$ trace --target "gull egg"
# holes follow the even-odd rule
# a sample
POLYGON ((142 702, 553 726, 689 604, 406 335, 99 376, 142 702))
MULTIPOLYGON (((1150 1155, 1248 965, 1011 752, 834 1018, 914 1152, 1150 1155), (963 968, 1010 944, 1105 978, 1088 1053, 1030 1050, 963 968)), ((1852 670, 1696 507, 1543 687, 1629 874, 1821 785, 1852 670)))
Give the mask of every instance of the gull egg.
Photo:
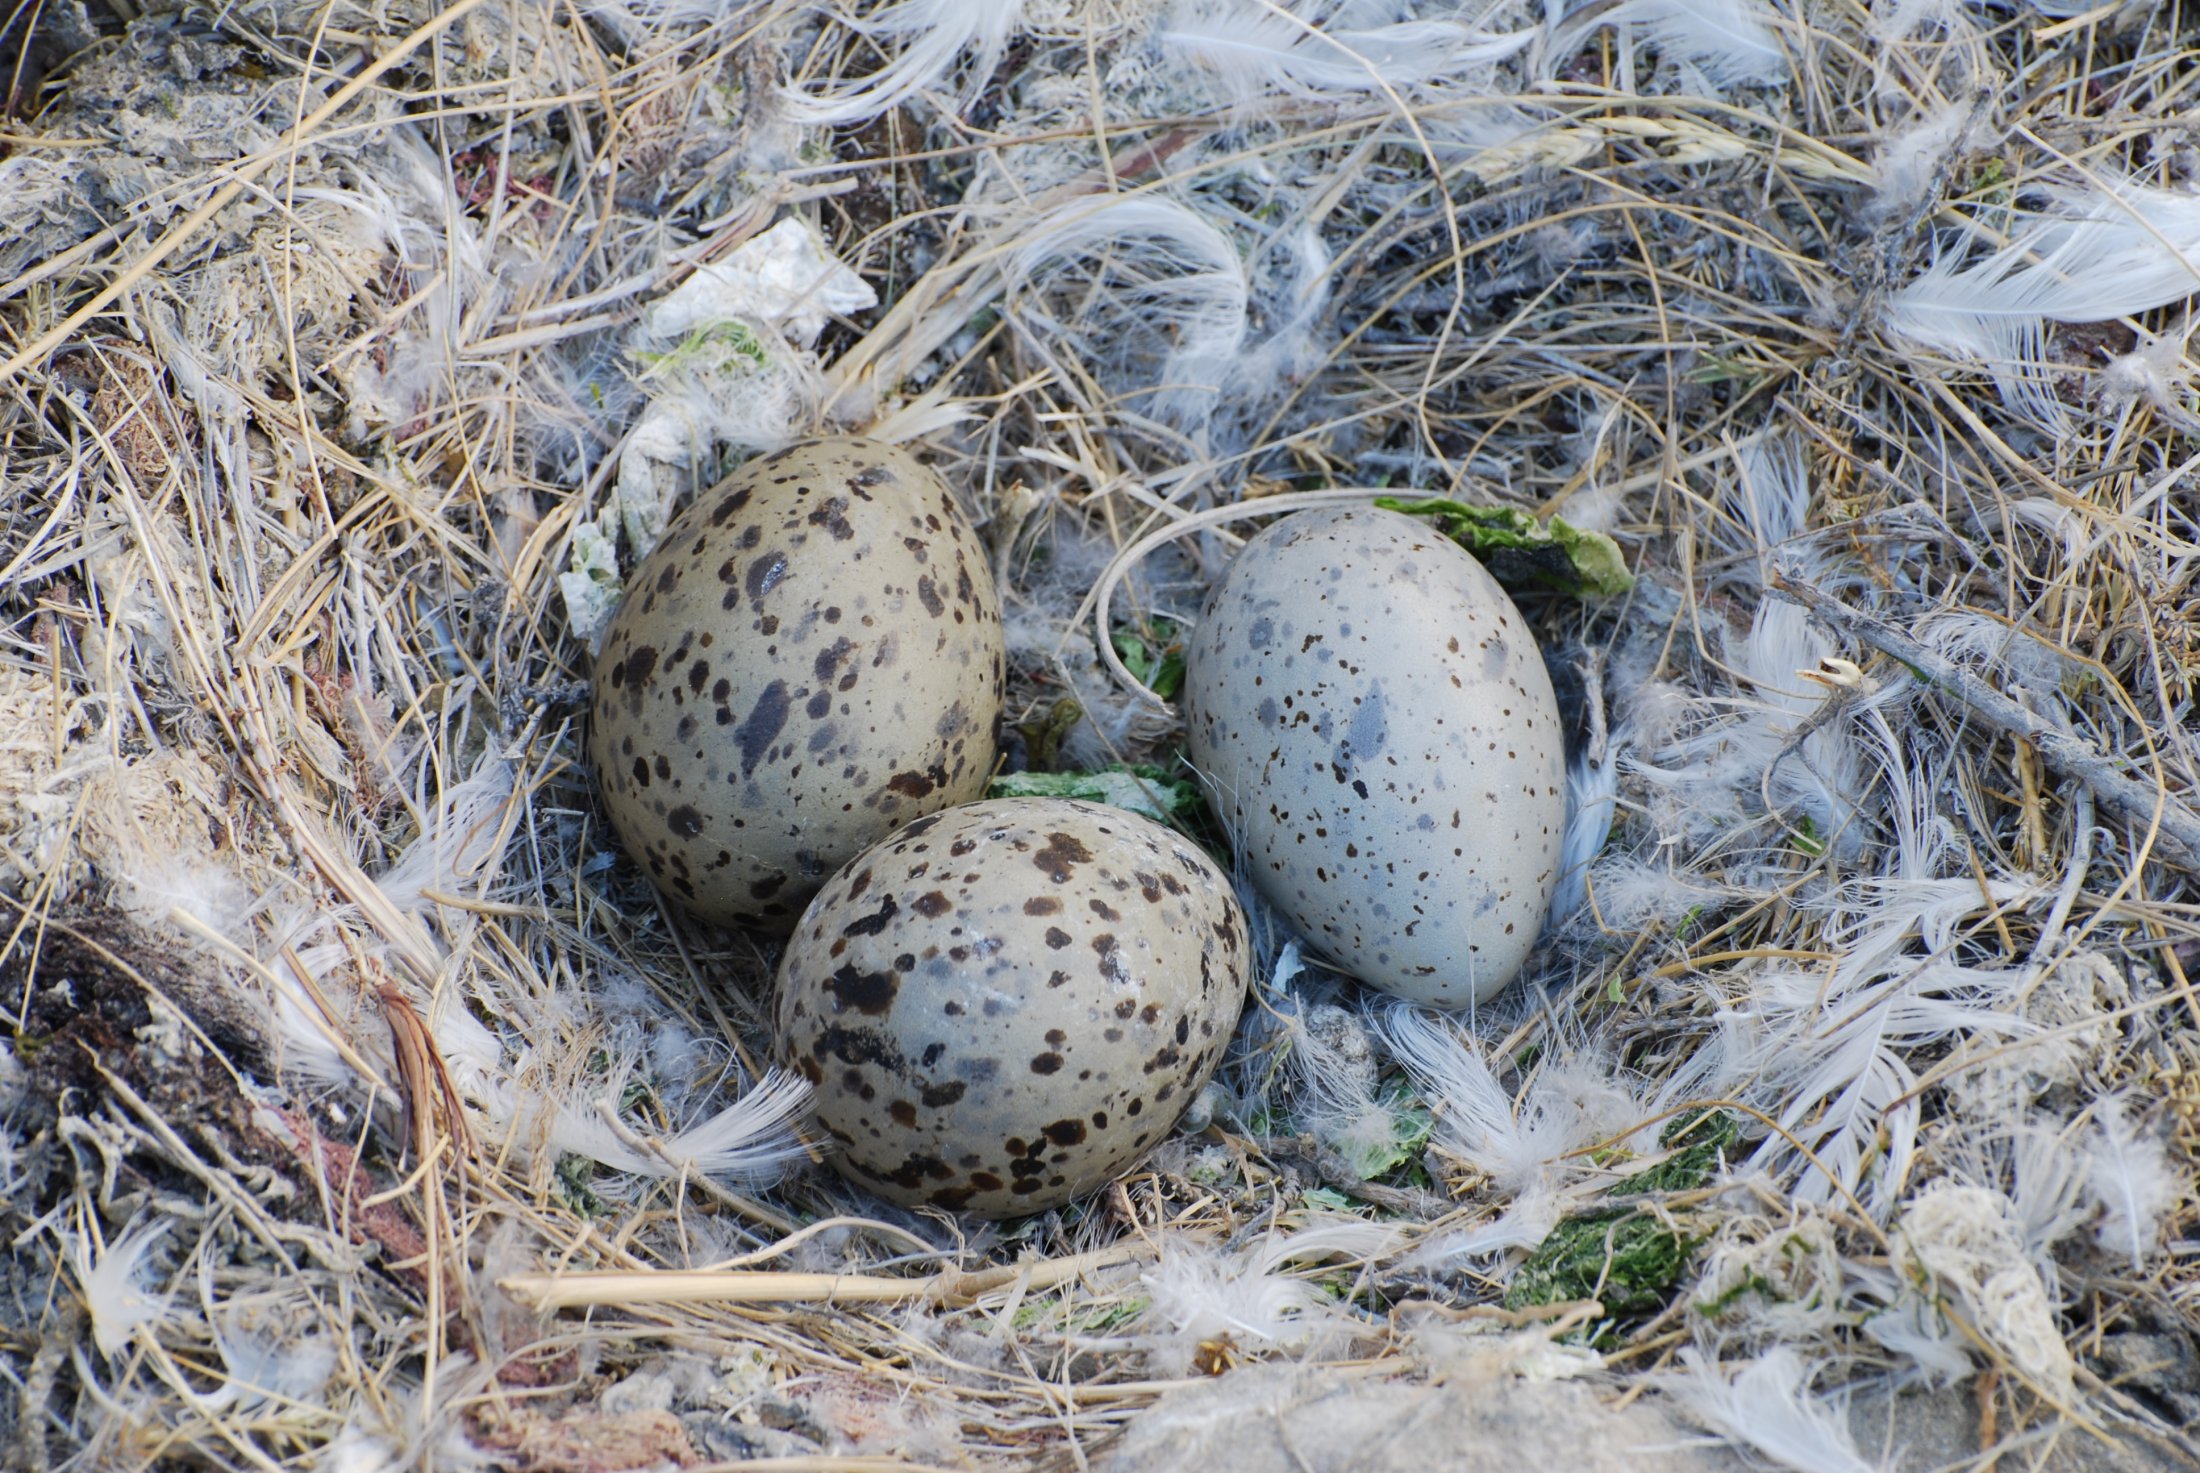
POLYGON ((1555 696, 1533 635, 1510 598, 1466 550, 1412 518, 1382 509, 1352 508, 1302 512, 1274 523, 1237 553, 1187 644, 1185 694, 1189 757, 1209 782, 1253 886, 1324 959, 1372 987, 1448 1008, 1488 999, 1516 977, 1534 944, 1555 883, 1564 823, 1564 754, 1555 696))
POLYGON ((942 480, 903 450, 868 440, 812 441, 751 461, 684 511, 633 574, 597 658, 591 743, 605 807, 617 835, 670 898, 708 921, 786 931, 825 877, 861 850, 918 815, 979 796, 991 771, 1005 680, 1000 606, 984 551, 942 480))
POLYGON ((1191 841, 1126 811, 1062 799, 1022 798, 980 802, 916 820, 848 865, 815 898, 790 941, 778 975, 777 1030, 782 1057, 816 1085, 816 1121, 838 1144, 832 1161, 850 1179, 893 1201, 1003 1216, 1041 1211, 1117 1178, 1168 1132, 1213 1073, 1239 1016, 1248 976, 1247 925, 1225 876, 1191 841))

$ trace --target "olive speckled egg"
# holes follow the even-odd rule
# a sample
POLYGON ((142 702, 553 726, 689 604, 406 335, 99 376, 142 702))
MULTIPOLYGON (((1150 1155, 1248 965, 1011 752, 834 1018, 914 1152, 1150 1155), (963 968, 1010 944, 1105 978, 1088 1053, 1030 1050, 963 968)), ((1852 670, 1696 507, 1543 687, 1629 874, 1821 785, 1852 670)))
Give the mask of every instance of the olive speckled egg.
POLYGON ((1552 686, 1532 634, 1508 596, 1469 553, 1412 518, 1368 507, 1306 512, 1282 519, 1244 546, 1214 593, 1187 646, 1185 696, 1190 758, 1209 778, 1258 892, 1326 959, 1369 985, 1446 1008, 1488 999, 1517 976, 1534 943, 1556 879, 1564 819, 1564 748, 1552 686))
POLYGON ((778 1034, 783 1057, 817 1086, 817 1121, 838 1143, 834 1163, 853 1180, 894 1201, 1004 1216, 1039 1211, 1115 1179, 1166 1133, 1213 1073, 1238 1018, 1249 968, 1246 923, 1225 876, 1189 841, 1124 810, 1061 799, 1018 798, 982 802, 914 821, 830 880, 803 917, 779 969, 778 1034))
POLYGON ((836 439, 806 443, 751 461, 684 511, 633 575, 597 658, 591 744, 606 809, 619 838, 671 898, 708 921, 786 931, 827 875, 911 818, 979 796, 990 774, 1005 682, 1000 607, 985 554, 942 480, 903 450, 866 440, 836 439))

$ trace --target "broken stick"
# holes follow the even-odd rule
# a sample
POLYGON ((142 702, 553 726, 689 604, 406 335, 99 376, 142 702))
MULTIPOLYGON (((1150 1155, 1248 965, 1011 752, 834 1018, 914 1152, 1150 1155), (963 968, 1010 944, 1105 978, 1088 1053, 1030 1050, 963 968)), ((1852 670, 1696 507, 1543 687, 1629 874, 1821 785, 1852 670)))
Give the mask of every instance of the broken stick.
POLYGON ((2084 785, 2100 803, 2143 828, 2155 829, 2158 845, 2188 864, 2200 865, 2200 816, 2159 785, 2139 781, 2118 770, 2114 761, 2088 742, 2060 730, 1960 666, 1892 626, 1778 570, 1773 575, 1773 588, 1801 604, 1834 629, 1873 647, 1911 669, 1930 686, 1956 699, 1990 725, 2029 742, 2048 767, 2084 785))

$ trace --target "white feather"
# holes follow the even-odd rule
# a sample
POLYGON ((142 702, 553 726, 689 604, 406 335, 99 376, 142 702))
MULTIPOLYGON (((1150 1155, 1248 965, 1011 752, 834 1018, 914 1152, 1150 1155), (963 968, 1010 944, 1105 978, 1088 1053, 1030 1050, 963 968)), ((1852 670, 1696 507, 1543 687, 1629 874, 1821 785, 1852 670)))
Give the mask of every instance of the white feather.
POLYGON ((1018 231, 1010 268, 1012 314, 1042 349, 1108 371, 1111 347, 1135 324, 1144 334, 1164 336, 1171 344, 1157 365, 1117 365, 1115 372, 1133 379, 1122 387, 1159 418, 1189 429, 1203 423, 1234 367, 1247 335, 1250 287, 1243 259, 1229 237, 1191 206, 1152 194, 1088 196, 1056 206, 1018 231), (1077 292, 1063 305, 1044 299, 1047 287, 1069 269, 1107 276, 1106 309, 1095 313, 1090 295, 1077 292))
POLYGON ((169 1318, 171 1294, 150 1292, 145 1282, 153 1254, 172 1229, 171 1221, 138 1220, 104 1247, 98 1246, 90 1229, 65 1234, 64 1247, 92 1320, 93 1340, 100 1353, 112 1359, 128 1349, 139 1330, 157 1326, 169 1318))
POLYGON ((1729 508, 1734 527, 1721 540, 1735 554, 1732 577, 1754 607, 1750 627, 1729 659, 1750 687, 1748 697, 1693 705, 1662 693, 1650 711, 1633 702, 1628 722, 1641 727, 1643 752, 1626 764, 1651 790, 1653 820, 1664 830, 1704 844, 1731 844, 1730 831, 1764 815, 1766 791, 1788 827, 1807 831, 1845 865, 1859 861, 1866 839, 1859 800, 1866 786, 1867 764, 1854 738, 1854 718, 1875 704, 1901 699, 1907 687, 1893 681, 1829 714, 1830 692, 1802 677, 1829 656, 1843 653, 1798 604, 1765 593, 1777 566, 1821 582, 1817 556, 1806 539, 1813 482, 1801 443, 1785 434, 1750 442, 1737 454, 1729 508), (1647 735, 1662 728, 1673 734, 1660 745, 1647 735))
POLYGON ((491 1115, 514 1122, 522 1146, 582 1156, 618 1171, 659 1179, 690 1172, 752 1186, 769 1184, 806 1153, 795 1129, 810 1101, 810 1086, 799 1077, 772 1069, 734 1104, 672 1134, 653 1138, 614 1115, 625 1077, 623 1068, 615 1067, 609 1083, 585 1090, 548 1091, 504 1087, 492 1104, 491 1115))
MULTIPOLYGON (((1434 1240, 1416 1255, 1416 1263, 1430 1264, 1535 1244, 1551 1229, 1569 1200, 1609 1182, 1582 1153, 1598 1144, 1645 1134, 1659 1110, 1630 1091, 1628 1077, 1596 1053, 1559 1053, 1547 1039, 1543 1057, 1517 1102, 1507 1094, 1475 1044, 1436 1014, 1404 1004, 1388 1004, 1370 1018, 1391 1053, 1413 1079, 1436 1113, 1435 1137, 1440 1146, 1488 1177, 1511 1200, 1498 1220, 1434 1240)), ((1706 1075, 1685 1070, 1678 1086, 1683 1097, 1706 1075)), ((1703 1068, 1715 1071, 1724 1054, 1706 1049, 1703 1068)), ((1648 1150, 1653 1143, 1633 1139, 1629 1144, 1648 1150)))
POLYGON ((1588 881, 1595 900, 1595 916, 1605 929, 1625 937, 1633 935, 1652 923, 1674 926, 1694 912, 1707 912, 1749 897, 1750 891, 1713 882, 1703 876, 1680 868, 1675 861, 1659 862, 1625 854, 1609 856, 1596 864, 1588 881))
POLYGON ((1900 1297, 1891 1307, 1866 1317, 1860 1325, 1866 1335, 1892 1354, 1910 1362, 1929 1383, 1944 1385, 1968 1379, 1977 1369, 1970 1355, 1971 1342, 1931 1301, 1919 1293, 1900 1297))
POLYGON ((1616 742, 1597 760, 1586 752, 1569 768, 1567 794, 1568 817, 1562 841, 1558 880, 1548 910, 1548 924, 1555 928, 1573 918, 1587 902, 1591 870, 1613 828, 1617 811, 1619 746, 1616 742))
POLYGON ((424 818, 420 832, 377 882, 392 904, 407 912, 424 909, 432 895, 471 896, 492 880, 511 831, 510 805, 515 781, 513 765, 493 757, 483 762, 473 775, 441 793, 424 818))
POLYGON ((1795 1349, 1781 1345, 1737 1366, 1720 1364, 1692 1345, 1680 1351, 1683 1369, 1657 1378, 1664 1392, 1713 1430, 1798 1473, 1878 1473, 1878 1468, 1856 1450, 1840 1404, 1808 1390, 1813 1370, 1795 1349))
POLYGON ((1798 1200, 1826 1201, 1838 1188, 1863 1193, 1876 1215, 1884 1217, 1895 1203, 1911 1161, 1920 1118, 1915 1077, 1903 1056, 1909 1051, 1964 1036, 2016 1036, 2033 1031, 2032 1024, 2006 1005, 2027 974, 1975 970, 1941 960, 1912 963, 1867 985, 1844 987, 1820 973, 1774 969, 1754 978, 1751 1000, 1763 1029, 1756 1053, 1762 1072, 1753 1090, 1778 1116, 1787 1133, 1767 1136, 1753 1163, 1768 1170, 1782 1165, 1800 1174, 1794 1190, 1798 1200), (1818 1158, 1811 1165, 1790 1145, 1790 1134, 1818 1158), (1876 1154, 1880 1162, 1866 1183, 1864 1164, 1876 1154))
POLYGON ((815 127, 841 127, 867 121, 926 90, 943 85, 960 54, 974 47, 976 52, 959 105, 968 106, 996 69, 1023 12, 1025 0, 900 0, 865 17, 839 16, 840 23, 882 44, 899 43, 898 54, 877 71, 855 82, 787 89, 782 95, 795 122, 815 127))
POLYGON ((196 921, 203 929, 233 940, 248 935, 247 923, 265 898, 254 895, 229 862, 217 855, 203 856, 149 847, 115 860, 116 900, 121 909, 145 925, 156 924, 192 937, 194 928, 171 919, 178 911, 196 921))
POLYGON ((2188 1185, 2171 1161, 2165 1143, 2131 1118, 2129 1097, 2111 1094, 2098 1103, 2090 1146, 2087 1190, 2102 1212, 2095 1230, 2101 1248, 2128 1257, 2133 1273, 2143 1272, 2145 1260, 2157 1251, 2163 1218, 2180 1202, 2188 1185))
POLYGON ((1536 1187, 1555 1152, 1515 1115, 1513 1102, 1477 1049, 1430 1012, 1404 1004, 1376 1010, 1372 1019, 1392 1055, 1403 1066, 1432 1105, 1438 1106, 1437 1137, 1444 1145, 1507 1192, 1518 1196, 1536 1187))
POLYGON ((2024 1251, 2053 1295, 2057 1290, 2060 1272, 2054 1251, 2085 1223, 2088 1215, 2080 1203, 2090 1163, 2064 1132, 2030 1121, 2011 1121, 2006 1117, 1981 1123, 1998 1138, 1988 1152, 1984 1171, 1957 1161, 1951 1174, 1974 1185, 1991 1186, 2005 1197, 2008 1219, 2024 1251))
POLYGON ((1874 218, 1885 221, 1903 220, 1926 204, 1943 171, 1965 146, 1982 117, 1982 109, 1975 101, 1956 99, 1931 108, 1920 108, 1903 127, 1890 131, 1879 146, 1873 162, 1878 185, 1868 213, 1874 218))
MULTIPOLYGON (((1950 609, 1931 613, 1918 620, 1913 630, 1919 640, 1949 658, 1972 666, 1992 676, 1997 684, 2022 686, 2036 698, 2058 691, 2064 677, 2079 668, 2067 657, 2020 626, 1965 610, 1950 609)), ((2011 517, 2023 516, 2012 507, 2011 517)), ((2073 558, 2067 566, 2079 566, 2073 558)))
POLYGON ((1303 13, 1304 5, 1266 3, 1262 0, 1181 0, 1154 39, 1164 47, 1181 48, 1193 61, 1219 78, 1241 109, 1270 93, 1328 99, 1414 88, 1513 56, 1534 38, 1532 29, 1497 35, 1449 20, 1411 20, 1363 29, 1328 28, 1303 13))
POLYGON ((1287 1272, 1291 1264, 1334 1258, 1370 1258, 1389 1251, 1399 1242, 1399 1229, 1353 1220, 1308 1227, 1292 1234, 1271 1234, 1235 1252, 1195 1242, 1178 1233, 1165 1237, 1159 1261, 1140 1277, 1150 1299, 1143 1320, 1147 1350, 1157 1369, 1181 1374, 1199 1343, 1224 1335, 1286 1347, 1304 1345, 1327 1328, 1322 1322, 1332 1312, 1330 1299, 1314 1285, 1287 1272))
POLYGON ((2010 405, 2051 424, 2061 422, 2052 367, 2043 361, 2046 323, 2090 323, 2126 317, 2187 298, 2200 288, 2200 194, 2115 181, 2089 188, 2064 188, 2045 192, 2052 209, 2019 211, 2007 232, 2011 243, 1978 258, 1951 244, 1927 270, 1888 300, 1884 321, 1891 331, 1922 345, 1986 365, 2010 405))
POLYGON ((338 1350, 309 1299, 276 1291, 222 1300, 216 1295, 212 1257, 199 1257, 200 1299, 225 1370, 225 1380, 210 1393, 192 1398, 201 1409, 212 1412, 233 1408, 249 1411, 267 1403, 313 1405, 339 1364, 338 1350))
POLYGON ((1777 14, 1762 0, 1625 0, 1587 23, 1560 33, 1547 53, 1554 57, 1570 56, 1589 30, 1606 25, 1654 45, 1668 62, 1687 61, 1711 80, 1722 85, 1774 84, 1787 80, 1790 66, 1773 24, 1777 14))

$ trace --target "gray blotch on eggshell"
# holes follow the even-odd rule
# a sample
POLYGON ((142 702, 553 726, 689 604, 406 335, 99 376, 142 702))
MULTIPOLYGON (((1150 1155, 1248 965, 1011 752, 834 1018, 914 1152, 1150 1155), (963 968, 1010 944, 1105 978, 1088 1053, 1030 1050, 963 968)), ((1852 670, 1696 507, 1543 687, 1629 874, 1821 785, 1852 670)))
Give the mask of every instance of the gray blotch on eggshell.
POLYGON ((709 921, 785 932, 825 878, 857 853, 914 817, 979 796, 990 774, 1006 678, 1000 607, 986 555, 943 481, 902 449, 856 438, 803 443, 747 463, 685 510, 631 577, 596 664, 591 747, 606 810, 621 841, 676 903, 709 921))
POLYGON ((1418 1001, 1448 1008, 1488 999, 1516 977, 1533 946, 1556 879, 1564 820, 1564 756, 1554 692, 1533 636, 1508 596, 1469 553, 1410 517, 1369 507, 1304 512, 1276 522, 1239 551, 1187 644, 1185 694, 1189 757, 1207 778, 1256 890, 1327 960, 1369 985, 1418 1001))
POLYGON ((1248 975, 1247 925, 1225 875, 1190 841, 1125 811, 1070 800, 1023 798, 979 802, 915 821, 850 864, 814 900, 789 943, 778 975, 777 1032, 782 1058, 816 1085, 816 1121, 838 1144, 832 1161, 850 1179, 892 1200, 1002 1217, 1040 1211, 1116 1179, 1163 1137, 1213 1073, 1238 1019, 1248 975))

